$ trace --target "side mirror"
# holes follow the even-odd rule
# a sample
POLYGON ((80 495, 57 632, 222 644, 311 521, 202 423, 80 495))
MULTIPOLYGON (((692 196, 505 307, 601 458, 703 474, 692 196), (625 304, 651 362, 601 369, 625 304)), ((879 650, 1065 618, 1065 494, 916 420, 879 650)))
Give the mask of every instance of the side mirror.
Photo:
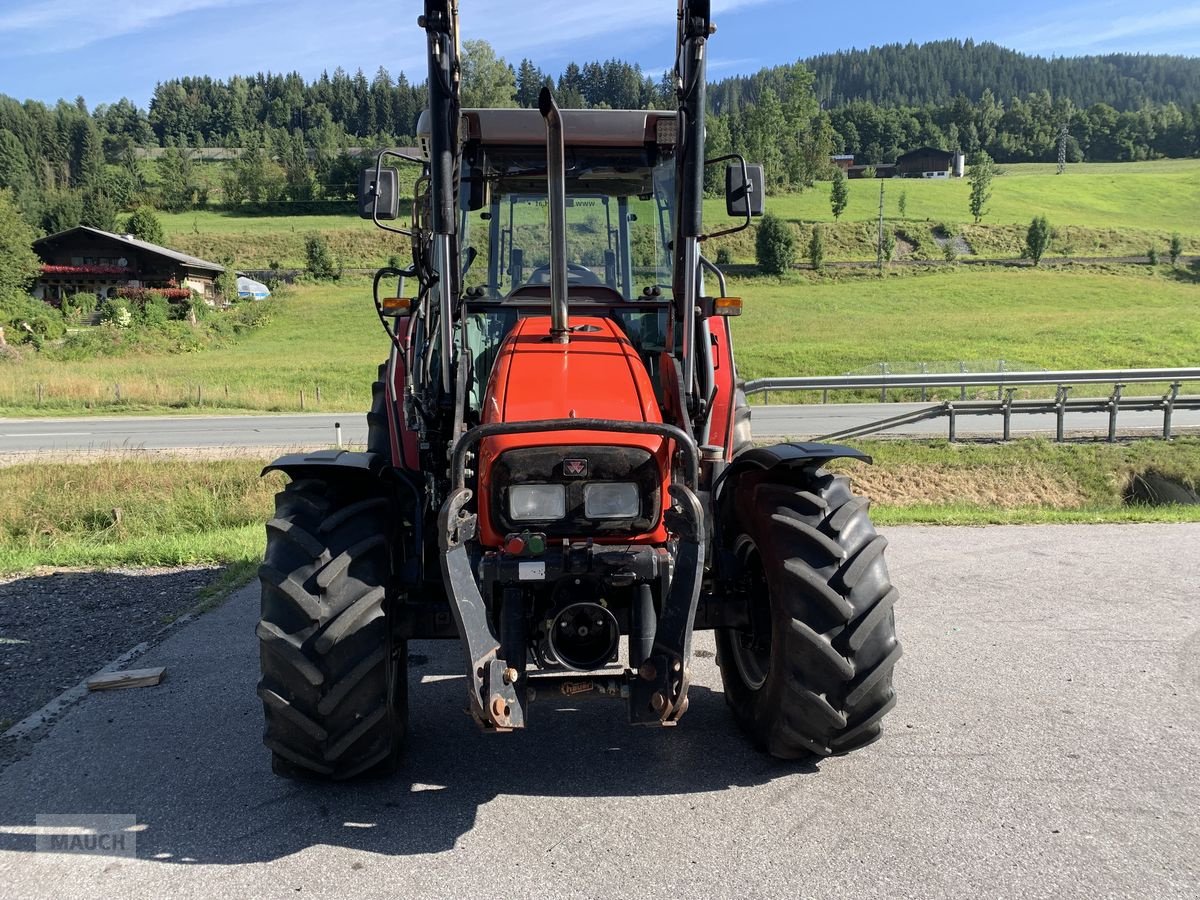
POLYGON ((728 216, 734 218, 758 217, 764 215, 765 187, 765 175, 764 166, 757 164, 746 165, 748 181, 743 178, 743 171, 740 164, 727 165, 726 178, 726 203, 728 216))
POLYGON ((360 217, 364 219, 395 220, 399 217, 398 170, 387 166, 377 170, 374 166, 361 171, 358 195, 360 217))

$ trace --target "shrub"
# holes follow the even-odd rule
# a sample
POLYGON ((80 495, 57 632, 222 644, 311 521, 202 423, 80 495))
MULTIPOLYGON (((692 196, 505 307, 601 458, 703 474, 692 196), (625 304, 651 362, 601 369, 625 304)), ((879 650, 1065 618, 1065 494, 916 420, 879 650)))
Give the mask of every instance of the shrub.
POLYGON ((103 300, 99 305, 100 319, 101 323, 115 327, 126 328, 132 324, 133 316, 125 299, 117 297, 103 300))
POLYGON ((881 248, 883 259, 889 262, 893 260, 895 256, 897 243, 896 235, 894 230, 890 228, 886 228, 883 233, 882 244, 881 248))
POLYGON ((1176 266, 1183 252, 1182 236, 1178 233, 1173 233, 1171 237, 1168 251, 1170 260, 1172 267, 1176 266))
POLYGON ((166 325, 171 316, 171 305, 166 297, 159 293, 151 292, 137 304, 137 320, 140 324, 150 327, 160 327, 166 325))
POLYGON ((61 305, 61 312, 64 320, 76 324, 84 322, 95 312, 98 301, 95 295, 89 292, 73 294, 63 299, 61 305))
POLYGON ((818 225, 814 225, 809 243, 808 254, 813 269, 819 271, 823 268, 824 256, 824 244, 823 229, 818 225))
POLYGON ((313 278, 320 280, 330 280, 340 278, 341 274, 341 267, 332 254, 324 237, 319 234, 311 234, 306 238, 305 246, 306 269, 313 278))
POLYGON ((1024 251, 1025 257, 1031 259, 1035 266, 1039 265, 1040 261, 1050 244, 1052 236, 1052 230, 1046 216, 1037 216, 1031 222, 1027 233, 1024 251))
POLYGON ((1157 266, 1159 263, 1159 258, 1157 249, 1155 246, 1151 245, 1148 249, 1147 255, 1150 266, 1157 266))
POLYGON ((732 252, 726 247, 721 247, 717 250, 716 259, 716 265, 721 266, 725 266, 732 265, 733 261, 732 252))
POLYGON ((65 333, 65 325, 62 317, 58 311, 27 295, 13 294, 0 298, 0 326, 4 327, 6 332, 6 340, 15 343, 22 342, 31 343, 40 350, 44 340, 54 340, 62 337, 65 333))
POLYGON ((756 237, 756 257, 759 269, 766 274, 781 275, 788 271, 794 262, 795 252, 795 238, 789 225, 783 219, 769 212, 763 218, 759 225, 756 237))

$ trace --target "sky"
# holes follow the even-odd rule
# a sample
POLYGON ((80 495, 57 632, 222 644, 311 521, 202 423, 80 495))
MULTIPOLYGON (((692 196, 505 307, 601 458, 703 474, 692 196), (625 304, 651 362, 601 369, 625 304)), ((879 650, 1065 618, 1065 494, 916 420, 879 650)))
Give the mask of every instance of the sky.
MULTIPOLYGON (((83 95, 91 107, 126 97, 145 107, 157 82, 178 76, 204 74, 221 78, 260 71, 297 71, 310 79, 336 67, 373 74, 381 66, 419 81, 424 80, 424 33, 415 25, 424 5, 416 0, 383 3, 371 0, 0 0, 0 94, 49 102, 83 95)), ((853 4, 799 3, 792 0, 712 0, 718 30, 710 45, 710 77, 716 79, 835 50, 887 43, 969 37, 1048 57, 1113 52, 1167 53, 1200 56, 1200 4, 1195 0, 1143 0, 1134 6, 1113 0, 1051 4, 1022 0, 987 5, 925 6, 924 10, 953 9, 953 15, 917 14, 914 6, 865 0, 853 4)), ((637 63, 655 77, 671 65, 676 0, 507 0, 461 0, 463 37, 488 40, 513 65, 526 56, 548 72, 558 73, 567 62, 617 58, 637 63)))

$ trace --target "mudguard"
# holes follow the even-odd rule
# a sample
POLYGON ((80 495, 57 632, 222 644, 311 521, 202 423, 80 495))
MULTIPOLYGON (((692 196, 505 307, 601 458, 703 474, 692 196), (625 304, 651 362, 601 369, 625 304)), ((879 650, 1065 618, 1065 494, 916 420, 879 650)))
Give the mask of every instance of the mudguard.
POLYGON ((378 454, 371 452, 354 452, 343 450, 325 450, 316 452, 291 454, 280 457, 264 468, 262 474, 274 471, 281 471, 293 478, 308 477, 328 477, 332 474, 352 474, 373 477, 379 477, 388 466, 385 460, 378 454))
POLYGON ((721 474, 712 492, 718 506, 725 492, 735 486, 742 475, 748 472, 769 472, 777 469, 790 470, 821 465, 834 459, 843 458, 856 459, 870 464, 874 462, 870 456, 857 449, 842 445, 818 443, 791 442, 772 446, 754 448, 741 453, 733 461, 721 474))
POLYGON ((820 464, 839 458, 857 459, 869 463, 874 462, 870 456, 857 449, 842 445, 814 443, 791 442, 784 444, 750 449, 738 455, 722 475, 722 481, 728 481, 747 471, 769 471, 780 467, 789 469, 820 464))

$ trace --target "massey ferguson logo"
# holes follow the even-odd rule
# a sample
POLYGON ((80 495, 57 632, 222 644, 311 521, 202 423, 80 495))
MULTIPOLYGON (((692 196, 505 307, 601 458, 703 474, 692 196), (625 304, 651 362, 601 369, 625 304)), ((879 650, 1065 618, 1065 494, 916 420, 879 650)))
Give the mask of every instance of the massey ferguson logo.
POLYGON ((568 477, 579 478, 586 477, 588 470, 588 461, 585 459, 566 459, 563 464, 564 470, 564 475, 568 477))

